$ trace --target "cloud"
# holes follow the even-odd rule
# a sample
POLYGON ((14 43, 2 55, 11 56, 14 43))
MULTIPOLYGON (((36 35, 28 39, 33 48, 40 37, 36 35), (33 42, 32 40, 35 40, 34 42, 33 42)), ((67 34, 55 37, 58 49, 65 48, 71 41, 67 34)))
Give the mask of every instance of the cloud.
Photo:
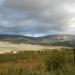
POLYGON ((0 6, 4 4, 3 3, 6 1, 4 0, 0 0, 0 6))
POLYGON ((72 33, 74 31, 75 25, 74 26, 75 22, 74 24, 75 16, 75 1, 73 0, 6 0, 3 4, 3 5, 4 6, 0 7, 0 12, 1 10, 0 15, 1 15, 0 22, 0 27, 1 27, 0 29, 1 33, 3 28, 3 32, 7 32, 8 34, 8 32, 16 34, 26 34, 30 35, 39 34, 50 34, 54 33, 52 34, 57 33, 72 33))

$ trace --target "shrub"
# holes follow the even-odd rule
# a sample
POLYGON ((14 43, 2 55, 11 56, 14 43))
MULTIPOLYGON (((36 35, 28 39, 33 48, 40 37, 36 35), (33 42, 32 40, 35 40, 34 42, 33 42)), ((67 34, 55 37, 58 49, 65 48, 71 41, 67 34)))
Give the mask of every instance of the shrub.
POLYGON ((51 53, 49 59, 48 58, 46 62, 47 68, 48 71, 52 70, 56 70, 60 68, 60 70, 65 63, 65 60, 64 53, 58 51, 54 51, 56 52, 51 53))

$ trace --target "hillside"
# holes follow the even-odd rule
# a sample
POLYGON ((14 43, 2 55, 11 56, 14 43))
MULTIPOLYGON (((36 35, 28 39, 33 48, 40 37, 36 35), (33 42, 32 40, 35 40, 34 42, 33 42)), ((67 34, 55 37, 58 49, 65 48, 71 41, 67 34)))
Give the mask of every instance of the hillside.
POLYGON ((18 44, 33 44, 42 45, 46 45, 59 46, 75 46, 75 35, 51 35, 40 37, 32 37, 20 35, 6 35, 0 34, 0 42, 8 42, 18 44))

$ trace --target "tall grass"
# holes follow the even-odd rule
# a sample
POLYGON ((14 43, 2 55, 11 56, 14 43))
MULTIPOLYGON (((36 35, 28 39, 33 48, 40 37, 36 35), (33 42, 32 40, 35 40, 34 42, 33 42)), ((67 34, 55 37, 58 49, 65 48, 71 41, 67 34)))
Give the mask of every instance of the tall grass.
POLYGON ((27 53, 27 52, 16 54, 15 55, 11 54, 0 55, 0 75, 75 75, 75 70, 74 59, 74 55, 72 50, 65 51, 67 50, 59 51, 56 50, 54 51, 47 53, 49 52, 33 52, 27 53))

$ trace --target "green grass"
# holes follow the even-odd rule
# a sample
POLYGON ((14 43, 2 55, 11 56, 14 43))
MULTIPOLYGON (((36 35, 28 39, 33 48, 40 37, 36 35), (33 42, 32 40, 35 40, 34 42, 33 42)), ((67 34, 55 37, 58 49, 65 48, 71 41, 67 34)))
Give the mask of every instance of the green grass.
POLYGON ((46 51, 44 52, 38 52, 40 51, 36 52, 31 52, 33 51, 29 52, 21 52, 17 54, 8 54, 0 55, 0 75, 75 75, 75 70, 74 57, 73 50, 67 50, 69 51, 65 50, 59 51, 56 50, 48 53, 46 51))

